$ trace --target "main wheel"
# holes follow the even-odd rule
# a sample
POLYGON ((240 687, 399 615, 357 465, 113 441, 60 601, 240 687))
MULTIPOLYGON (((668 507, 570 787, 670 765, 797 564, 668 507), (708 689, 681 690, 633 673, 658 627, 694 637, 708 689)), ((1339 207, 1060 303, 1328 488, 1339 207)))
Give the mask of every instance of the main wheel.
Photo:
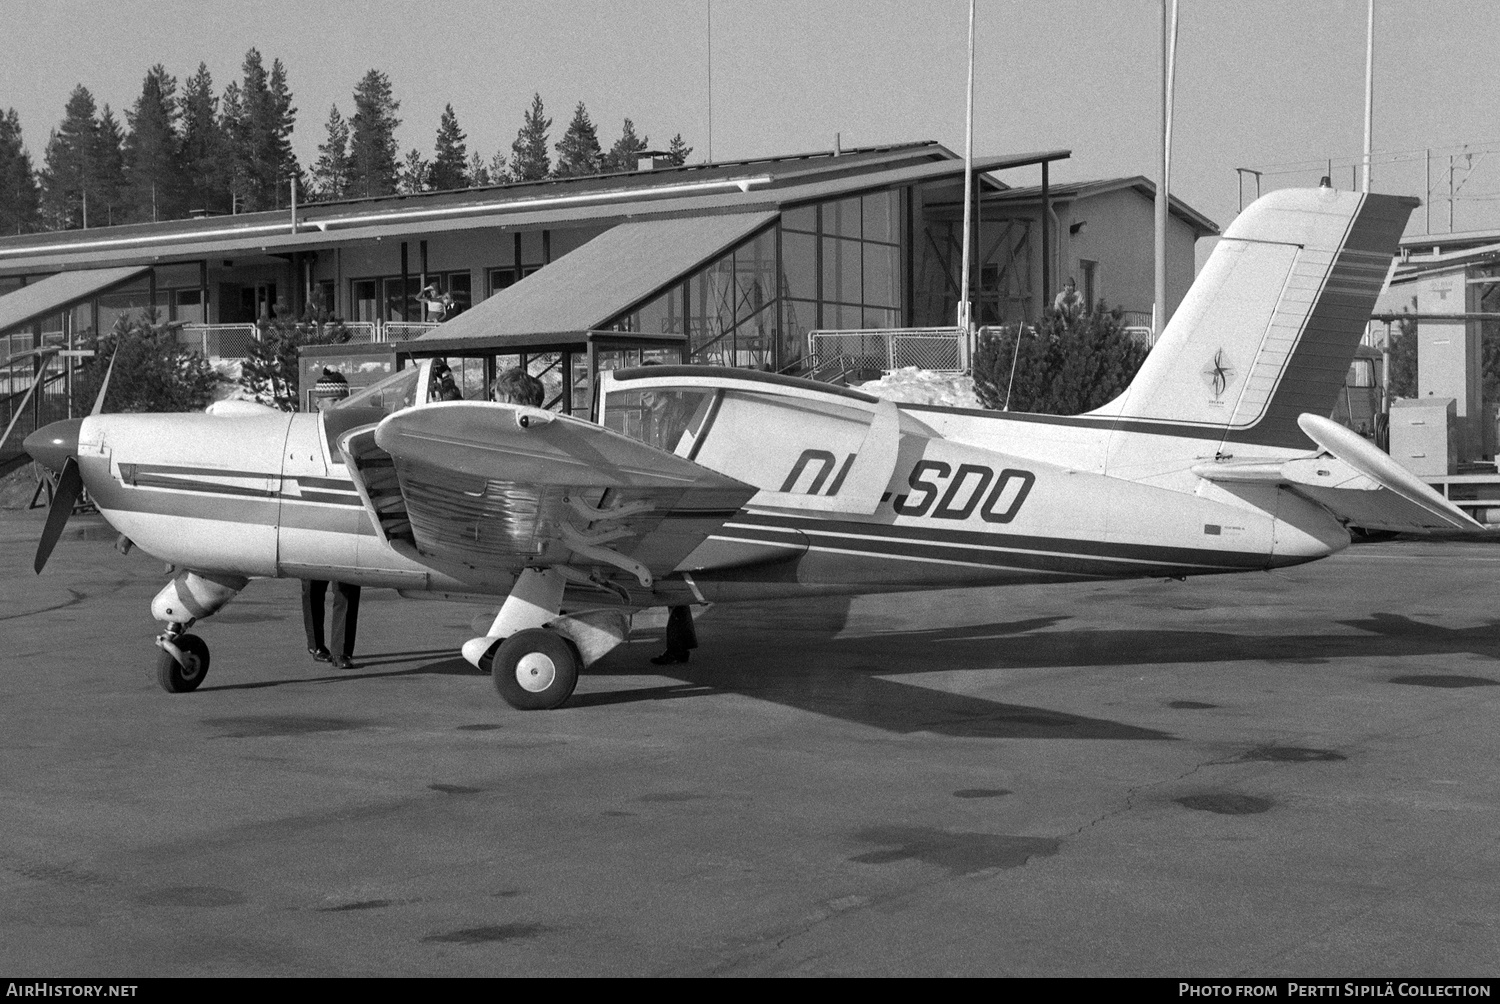
POLYGON ((542 628, 533 628, 520 631, 503 641, 495 654, 491 675, 497 692, 512 707, 523 710, 547 710, 559 707, 568 699, 576 685, 581 661, 571 642, 555 632, 542 628))
POLYGON ((156 667, 158 684, 169 693, 183 693, 195 690, 202 683, 210 664, 209 648, 202 639, 196 636, 185 634, 177 637, 175 643, 185 656, 185 665, 180 664, 165 650, 160 651, 156 667))

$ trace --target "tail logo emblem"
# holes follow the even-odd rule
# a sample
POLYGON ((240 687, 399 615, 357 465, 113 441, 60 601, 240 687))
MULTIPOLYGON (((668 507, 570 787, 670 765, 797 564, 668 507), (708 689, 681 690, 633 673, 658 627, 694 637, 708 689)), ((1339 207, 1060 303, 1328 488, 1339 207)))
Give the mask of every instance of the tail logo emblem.
POLYGON ((1200 371, 1206 383, 1212 391, 1214 403, 1219 402, 1227 389, 1233 382, 1237 374, 1237 370, 1225 355, 1224 351, 1221 347, 1215 354, 1211 362, 1200 371))

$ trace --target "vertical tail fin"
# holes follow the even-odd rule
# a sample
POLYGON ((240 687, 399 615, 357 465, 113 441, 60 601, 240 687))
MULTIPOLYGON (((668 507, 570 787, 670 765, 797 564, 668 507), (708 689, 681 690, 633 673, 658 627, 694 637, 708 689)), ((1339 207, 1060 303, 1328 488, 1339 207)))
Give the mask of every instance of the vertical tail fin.
POLYGON ((1127 391, 1092 414, 1119 417, 1120 426, 1264 446, 1303 448, 1309 445, 1296 423, 1299 413, 1329 414, 1384 282, 1406 221, 1419 200, 1405 197, 1339 192, 1327 188, 1278 190, 1254 202, 1229 227, 1127 391))

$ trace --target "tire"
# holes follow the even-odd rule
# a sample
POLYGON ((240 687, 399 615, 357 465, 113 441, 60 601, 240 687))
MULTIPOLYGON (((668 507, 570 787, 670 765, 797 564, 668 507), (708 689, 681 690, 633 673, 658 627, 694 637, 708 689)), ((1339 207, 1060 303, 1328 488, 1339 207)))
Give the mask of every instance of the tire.
POLYGON ((169 693, 186 693, 197 689, 205 677, 210 664, 209 646, 200 638, 192 635, 181 635, 174 641, 186 658, 187 668, 182 667, 165 649, 160 651, 156 667, 158 684, 169 693))
POLYGON ((501 643, 494 657, 491 674, 497 693, 512 707, 521 710, 550 710, 561 706, 571 695, 576 685, 581 661, 571 642, 555 632, 540 627, 519 631, 501 643))

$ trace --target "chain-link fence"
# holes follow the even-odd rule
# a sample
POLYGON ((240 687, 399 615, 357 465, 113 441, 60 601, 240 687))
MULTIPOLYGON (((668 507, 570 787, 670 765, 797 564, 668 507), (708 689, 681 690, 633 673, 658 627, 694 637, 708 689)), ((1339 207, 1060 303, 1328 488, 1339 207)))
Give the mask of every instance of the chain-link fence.
POLYGON ((968 368, 968 338, 961 328, 908 328, 903 329, 813 331, 808 333, 808 353, 810 364, 815 367, 837 359, 845 360, 852 371, 886 371, 909 367, 940 372, 965 372, 968 368))
POLYGON ((237 359, 246 357, 257 337, 257 327, 253 324, 227 324, 211 325, 189 324, 178 329, 178 339, 186 348, 197 351, 207 359, 237 359))
POLYGON ((437 328, 440 322, 385 321, 381 326, 383 330, 383 338, 377 339, 389 342, 403 341, 415 338, 437 328))

